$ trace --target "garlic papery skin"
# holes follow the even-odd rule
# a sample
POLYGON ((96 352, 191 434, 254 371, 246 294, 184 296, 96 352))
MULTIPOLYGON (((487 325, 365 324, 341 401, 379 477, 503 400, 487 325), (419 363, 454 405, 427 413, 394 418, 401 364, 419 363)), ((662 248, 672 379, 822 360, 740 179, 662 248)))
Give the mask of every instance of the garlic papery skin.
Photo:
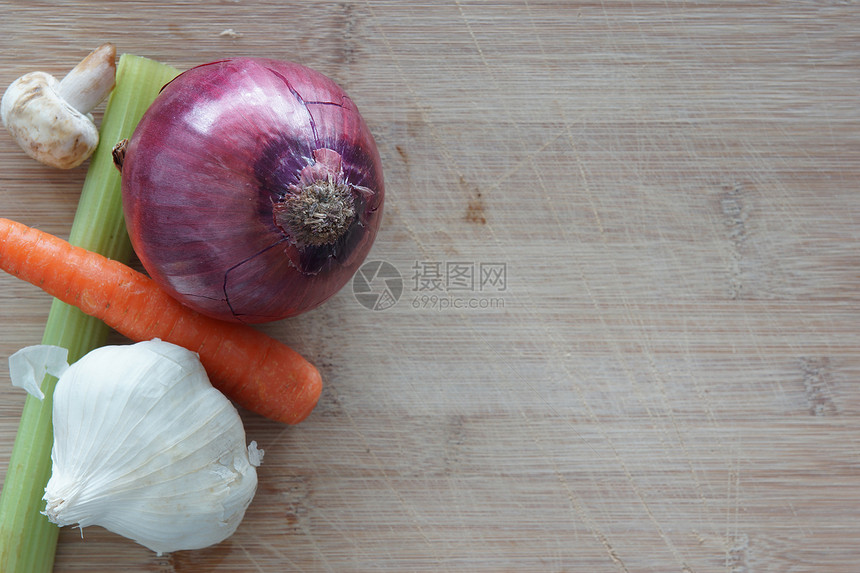
POLYGON ((23 348, 9 357, 8 364, 12 384, 25 390, 39 400, 44 400, 44 394, 41 389, 41 384, 47 373, 59 378, 68 367, 68 350, 62 347, 50 345, 35 345, 23 348))
POLYGON ((211 384, 196 354, 173 344, 154 340, 125 346, 107 346, 92 351, 70 367, 59 378, 54 393, 53 414, 54 442, 52 452, 52 475, 45 490, 46 516, 57 525, 98 525, 140 543, 159 554, 181 550, 203 548, 220 542, 234 533, 254 495, 257 483, 256 469, 261 453, 253 442, 246 449, 243 423, 233 404, 211 384))

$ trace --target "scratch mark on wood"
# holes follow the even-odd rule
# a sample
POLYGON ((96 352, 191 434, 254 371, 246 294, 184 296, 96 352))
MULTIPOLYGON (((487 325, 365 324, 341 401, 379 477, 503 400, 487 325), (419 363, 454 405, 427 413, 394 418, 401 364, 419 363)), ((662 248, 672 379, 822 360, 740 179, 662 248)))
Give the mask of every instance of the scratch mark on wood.
POLYGON ((248 550, 243 544, 239 544, 240 548, 245 556, 253 565, 255 570, 261 573, 265 570, 262 567, 258 562, 254 553, 248 550))
MULTIPOLYGON (((558 466, 554 458, 547 452, 541 440, 532 433, 531 439, 552 465, 557 480, 564 491, 567 499, 578 519, 583 522, 590 532, 600 543, 615 566, 624 573, 630 573, 624 561, 612 545, 610 538, 602 529, 597 521, 585 507, 580 500, 558 466)), ((552 404, 543 398, 534 386, 533 381, 522 373, 510 362, 508 357, 504 355, 495 348, 479 333, 473 329, 477 338, 483 342, 493 352, 497 355, 498 363, 504 365, 511 370, 521 382, 543 400, 549 409, 567 424, 572 429, 573 433, 585 441, 567 417, 558 412, 552 404)), ((581 385, 574 382, 574 375, 566 365, 564 369, 587 413, 589 420, 600 429, 614 454, 615 459, 619 461, 629 478, 631 477, 617 451, 602 426, 599 419, 586 400, 581 385)), ((558 347, 557 341, 548 331, 547 336, 554 344, 557 351, 558 347)), ((532 427, 526 414, 522 413, 523 418, 527 423, 528 429, 532 427)), ((585 442, 597 456, 601 456, 591 445, 585 442)))
MULTIPOLYGON (((651 509, 628 467, 616 449, 608 435, 604 434, 604 438, 609 445, 627 480, 663 541, 683 570, 690 570, 680 552, 665 532, 651 509)), ((589 180, 584 169, 584 163, 577 152, 577 147, 570 123, 567 119, 562 108, 560 115, 564 124, 564 130, 568 137, 569 144, 574 153, 592 210, 594 218, 600 231, 600 236, 604 246, 608 247, 604 226, 598 212, 591 199, 593 195, 590 191, 588 184, 589 180)), ((606 336, 611 342, 622 366, 631 382, 635 382, 635 378, 623 353, 612 335, 606 336)), ((587 292, 596 309, 600 306, 590 286, 587 278, 582 271, 580 276, 587 292)), ((694 470, 690 464, 690 471, 696 483, 700 498, 704 501, 704 495, 699 481, 694 470)), ((548 192, 541 173, 535 169, 535 175, 546 197, 548 192)), ((681 433, 676 421, 667 407, 676 434, 680 439, 681 433)), ((553 210, 557 225, 566 236, 566 228, 558 219, 557 213, 553 210)), ((629 320, 634 320, 629 306, 625 301, 623 305, 629 320)), ((540 39, 540 34, 535 34, 542 54, 546 54, 544 47, 540 39)), ((604 328, 608 328, 602 315, 599 311, 600 321, 604 328)), ((603 545, 614 555, 608 541, 603 545)), ((589 413, 594 416, 590 406, 583 400, 589 413)), ((653 355, 649 353, 648 357, 653 367, 653 355)), ((646 406, 650 417, 654 416, 646 406)), ((681 439, 682 446, 686 449, 683 439, 681 439)), ((663 392, 665 404, 665 383, 663 392)), ((690 455, 685 456, 689 461, 690 455)))
MULTIPOLYGON (((556 476, 566 493, 575 513, 587 526, 592 533, 599 541, 607 553, 611 561, 624 573, 628 573, 629 570, 613 546, 608 536, 573 493, 573 489, 558 469, 551 457, 547 456, 556 468, 556 476)), ((487 69, 494 89, 498 89, 498 82, 489 65, 465 13, 462 5, 458 0, 456 4, 482 62, 487 69)), ((558 362, 562 367, 573 386, 576 393, 586 409, 589 419, 602 429, 599 418, 590 406, 585 398, 583 390, 580 385, 574 382, 575 378, 565 362, 559 358, 558 362)), ((537 182, 545 199, 549 197, 549 191, 541 173, 536 169, 533 162, 528 162, 537 177, 537 182)), ((563 355, 560 344, 550 330, 544 326, 545 337, 552 342, 554 355, 559 357, 563 355)), ((555 225, 559 228, 562 235, 569 240, 567 226, 562 224, 556 211, 552 210, 555 225)), ((616 459, 624 466, 623 462, 607 434, 602 430, 604 438, 608 443, 616 459)), ((536 389, 529 382, 529 387, 540 396, 536 389)), ((510 110, 506 109, 508 116, 512 118, 510 110)), ((537 446, 542 447, 540 441, 536 440, 537 446)), ((563 131, 553 140, 564 135, 563 131)), ((525 377, 519 376, 524 380, 528 381, 525 377)), ((493 349, 498 355, 502 354, 493 349)), ((514 126, 518 124, 513 120, 514 126)), ((596 302, 592 295, 592 300, 596 302)), ((629 478, 629 473, 625 471, 629 478)))
MULTIPOLYGON (((651 375, 657 383, 664 413, 682 453, 682 457, 686 465, 700 502, 705 509, 709 508, 708 498, 705 494, 702 481, 692 462, 693 456, 688 447, 684 434, 672 409, 671 401, 666 388, 667 384, 657 365, 653 349, 649 348, 647 335, 643 335, 646 341, 646 345, 643 349, 651 375)), ((711 515, 708 510, 705 515, 711 515)))
MULTIPOLYGON (((280 565, 291 571, 301 572, 308 571, 299 564, 289 555, 280 549, 277 545, 270 543, 264 543, 255 545, 255 550, 259 551, 261 549, 274 555, 280 565)), ((324 565, 326 571, 333 571, 332 567, 325 555, 321 550, 313 537, 309 536, 314 550, 314 554, 318 556, 324 565)), ((246 555, 248 552, 244 545, 239 546, 246 555)))
MULTIPOLYGON (((422 124, 426 126, 430 135, 443 158, 443 164, 459 178, 463 178, 463 171, 458 162, 455 155, 449 148, 445 140, 439 133, 437 128, 430 120, 426 111, 427 106, 423 102, 407 77, 400 61, 397 57, 394 49, 383 27, 377 25, 378 19, 372 4, 367 2, 365 6, 375 27, 377 35, 383 43, 400 79, 403 83, 410 97, 415 104, 415 108, 422 124)), ((406 218, 401 218, 401 222, 415 242, 424 257, 431 256, 416 232, 406 218)))
MULTIPOLYGON (((534 149, 526 150, 521 154, 517 154, 518 160, 506 171, 494 178, 493 182, 487 189, 490 191, 500 189, 504 183, 514 175, 518 173, 527 165, 533 164, 536 157, 540 156, 549 146, 553 144, 566 135, 569 135, 569 128, 562 128, 552 135, 545 141, 534 149)), ((579 165, 583 165, 580 160, 579 165)))
MULTIPOLYGON (((411 519, 416 531, 426 545, 430 548, 437 565, 439 565, 443 562, 436 550, 436 545, 430 538, 422 526, 414 507, 408 503, 402 492, 392 482, 390 476, 385 464, 379 458, 374 449, 370 447, 368 440, 352 416, 349 409, 344 409, 344 414, 347 421, 354 430, 356 435, 361 441, 363 446, 375 465, 381 477, 387 488, 397 500, 400 505, 411 519)), ((447 566, 444 570, 450 570, 447 566)))
MULTIPOLYGON (((682 567, 686 567, 682 556, 664 531, 650 507, 626 463, 607 434, 603 431, 604 438, 623 472, 629 484, 661 538, 682 567)), ((627 570, 626 566, 615 551, 606 535, 598 528, 596 523, 586 514, 582 514, 591 527, 593 532, 600 540, 613 562, 623 570, 627 570)), ((461 3, 456 3, 482 62, 487 69, 494 88, 498 88, 498 83, 463 10, 461 3)), ((575 389, 595 425, 602 428, 598 418, 585 398, 579 385, 574 384, 575 389)), ((549 198, 549 191, 542 172, 531 164, 534 176, 545 198, 549 198)), ((552 210, 556 226, 560 229, 560 233, 569 240, 567 226, 562 224, 557 212, 552 210)), ((582 281, 595 307, 600 305, 589 287, 587 277, 581 272, 582 281)), ((547 339, 553 341, 555 354, 561 356, 561 347, 547 327, 545 331, 547 339)), ((624 363, 623 354, 617 344, 613 341, 615 351, 622 363, 624 363)), ((559 360, 572 382, 574 377, 563 360, 559 360)), ((563 476, 558 475, 567 491, 571 491, 563 476)), ((605 233, 600 233, 605 245, 606 243, 605 233)), ((544 50, 537 34, 540 50, 544 50)), ((602 313, 598 313, 604 326, 606 325, 602 318, 602 313)), ((570 130, 569 124, 565 130, 568 134, 570 130)), ((628 376, 632 376, 627 367, 628 376)), ((585 511, 580 505, 579 511, 585 511)), ((506 110, 511 117, 510 110, 506 110)), ((615 340, 609 335, 610 340, 615 340)))

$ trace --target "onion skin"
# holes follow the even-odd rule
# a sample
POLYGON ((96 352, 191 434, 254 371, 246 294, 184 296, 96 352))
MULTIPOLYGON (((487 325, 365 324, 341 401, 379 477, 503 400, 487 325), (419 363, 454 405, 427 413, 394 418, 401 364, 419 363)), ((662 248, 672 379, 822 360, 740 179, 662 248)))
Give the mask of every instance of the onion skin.
POLYGON ((324 303, 347 283, 367 256, 380 225, 384 196, 382 167, 374 139, 352 100, 330 78, 298 64, 260 58, 236 58, 209 63, 188 70, 166 85, 129 139, 121 167, 124 211, 132 246, 149 275, 175 298, 205 315, 236 322, 262 323, 297 315, 324 303), (294 221, 317 221, 317 203, 299 216, 287 217, 308 187, 315 183, 344 193, 330 215, 320 215, 330 234, 315 238, 316 228, 293 227, 294 221))

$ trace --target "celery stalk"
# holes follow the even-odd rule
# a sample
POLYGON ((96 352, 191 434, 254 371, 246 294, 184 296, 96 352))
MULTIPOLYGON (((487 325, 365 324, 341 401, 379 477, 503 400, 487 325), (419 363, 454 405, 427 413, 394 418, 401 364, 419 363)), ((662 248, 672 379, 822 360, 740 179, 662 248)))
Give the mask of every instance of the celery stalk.
MULTIPOLYGON (((111 149, 121 139, 129 137, 162 86, 179 72, 174 68, 137 56, 121 55, 117 69, 117 83, 108 101, 101 127, 100 142, 91 160, 70 234, 70 242, 117 260, 128 261, 132 251, 126 230, 122 210, 119 173, 113 165, 111 149)), ((4 573, 39 573, 52 571, 59 529, 40 513, 44 508, 42 497, 51 472, 52 426, 52 393, 57 379, 49 376, 41 383, 45 398, 43 402, 27 396, 0 499, 0 570, 4 573)), ((70 363, 95 348, 105 344, 109 331, 107 325, 54 298, 47 321, 42 343, 68 347, 70 363)))

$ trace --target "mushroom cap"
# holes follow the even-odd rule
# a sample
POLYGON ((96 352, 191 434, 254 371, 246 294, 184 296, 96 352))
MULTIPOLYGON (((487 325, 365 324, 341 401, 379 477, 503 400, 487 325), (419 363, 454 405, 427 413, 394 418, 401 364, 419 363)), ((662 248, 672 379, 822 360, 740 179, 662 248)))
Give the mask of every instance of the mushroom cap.
POLYGON ((28 155, 44 164, 63 169, 73 168, 84 162, 94 152, 99 140, 98 130, 91 116, 83 114, 68 104, 58 93, 59 82, 49 74, 42 72, 31 72, 17 79, 8 87, 0 102, 0 119, 15 140, 28 155))

